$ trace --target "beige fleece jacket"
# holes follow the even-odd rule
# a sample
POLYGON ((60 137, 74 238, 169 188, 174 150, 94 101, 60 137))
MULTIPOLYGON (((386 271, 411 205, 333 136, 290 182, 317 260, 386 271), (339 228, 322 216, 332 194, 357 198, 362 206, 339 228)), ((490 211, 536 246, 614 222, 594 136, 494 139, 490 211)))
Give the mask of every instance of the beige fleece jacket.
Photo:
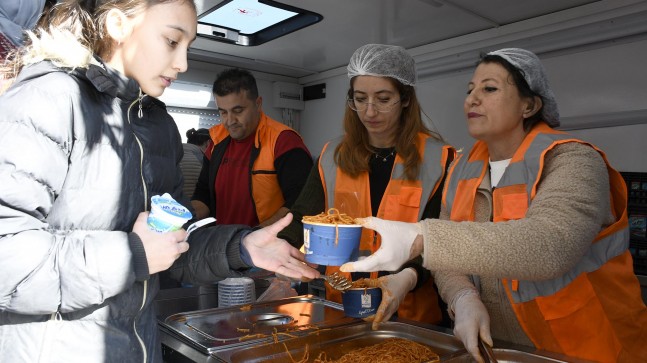
POLYGON ((439 220, 427 220, 420 222, 424 239, 424 266, 433 271, 441 295, 451 309, 456 294, 463 289, 476 287, 490 315, 492 338, 528 346, 534 346, 519 325, 501 283, 501 278, 524 280, 542 280, 556 278, 572 268, 589 247, 596 234, 615 220, 610 211, 610 199, 609 182, 606 165, 599 153, 589 146, 578 143, 569 143, 556 146, 546 154, 545 165, 535 196, 523 219, 492 224, 492 201, 488 174, 478 191, 476 199, 476 222, 449 222, 448 210, 442 209, 439 220))

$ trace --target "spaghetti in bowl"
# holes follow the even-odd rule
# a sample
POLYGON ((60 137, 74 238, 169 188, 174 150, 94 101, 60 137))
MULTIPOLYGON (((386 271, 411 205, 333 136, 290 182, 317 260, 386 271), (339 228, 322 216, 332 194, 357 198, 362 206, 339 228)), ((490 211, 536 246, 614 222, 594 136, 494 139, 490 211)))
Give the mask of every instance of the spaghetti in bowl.
POLYGON ((358 260, 359 247, 362 231, 362 226, 355 223, 354 218, 347 216, 332 208, 326 213, 322 213, 316 216, 304 216, 302 221, 304 232, 304 246, 305 258, 307 262, 314 263, 321 265, 339 266, 347 262, 358 260))

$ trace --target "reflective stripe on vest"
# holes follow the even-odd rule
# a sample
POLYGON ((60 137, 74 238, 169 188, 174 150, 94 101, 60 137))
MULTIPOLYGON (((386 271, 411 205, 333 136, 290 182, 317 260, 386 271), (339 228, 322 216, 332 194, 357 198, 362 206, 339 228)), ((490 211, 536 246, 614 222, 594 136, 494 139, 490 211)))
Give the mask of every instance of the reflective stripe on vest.
MULTIPOLYGON (((609 177, 612 213, 615 217, 615 222, 598 233, 583 257, 564 275, 551 280, 539 281, 521 281, 501 279, 510 302, 520 324, 536 348, 584 359, 607 362, 624 362, 647 361, 647 346, 643 340, 647 335, 647 311, 640 295, 640 286, 633 272, 632 259, 628 251, 629 235, 627 219, 627 198, 625 184, 620 174, 610 166, 603 152, 591 145, 549 128, 545 123, 534 126, 512 158, 493 194, 494 222, 519 219, 523 218, 536 193, 536 189, 541 177, 545 154, 557 145, 567 142, 578 142, 590 146, 600 153, 606 164, 609 177), (514 206, 509 209, 507 205, 511 199, 514 206)), ((454 221, 474 220, 474 195, 465 197, 479 186, 484 177, 489 157, 486 144, 479 141, 474 146, 468 158, 461 158, 451 167, 443 200, 454 221), (470 211, 454 211, 462 208, 470 211)))
MULTIPOLYGON (((418 213, 418 220, 422 219, 422 215, 426 204, 434 189, 438 187, 438 183, 444 172, 444 166, 441 160, 443 156, 442 148, 445 146, 431 137, 427 137, 424 146, 423 156, 424 160, 420 169, 418 179, 422 186, 422 193, 418 205, 421 206, 418 213)), ((335 193, 329 192, 335 190, 337 171, 337 166, 334 159, 334 151, 342 139, 338 138, 325 145, 320 158, 320 164, 325 178, 321 178, 325 185, 326 203, 326 209, 330 208, 335 205, 335 193)), ((391 176, 391 180, 406 180, 404 165, 401 160, 396 154, 396 159, 391 176)), ((356 217, 367 217, 365 216, 353 216, 356 217)))
MULTIPOLYGON (((539 296, 550 296, 565 287, 582 273, 595 271, 611 259, 618 256, 627 250, 629 243, 629 233, 628 228, 624 228, 595 241, 586 253, 571 270, 556 279, 539 281, 527 281, 507 280, 514 302, 518 303, 530 301, 539 296)), ((534 197, 544 154, 557 144, 567 142, 581 142, 564 133, 559 133, 551 129, 547 130, 541 127, 541 131, 528 136, 534 137, 529 144, 524 142, 520 148, 527 148, 516 152, 505 171, 497 186, 498 190, 517 185, 525 185, 528 206, 534 197)), ((477 142, 470 154, 469 160, 465 158, 460 158, 457 163, 448 182, 448 188, 445 199, 447 208, 451 211, 458 188, 459 181, 467 179, 476 179, 475 184, 479 186, 487 163, 487 148, 483 142, 477 142)), ((524 217, 519 215, 516 219, 524 217)))
POLYGON ((486 163, 482 160, 477 160, 471 161, 464 154, 460 154, 454 162, 449 171, 445 189, 443 193, 443 201, 448 211, 452 210, 453 205, 458 187, 458 183, 462 180, 473 180, 474 187, 473 189, 474 195, 469 194, 472 198, 472 205, 476 190, 480 184, 480 179, 483 177, 486 163), (454 176, 461 176, 461 180, 457 177, 454 176))
MULTIPOLYGON (((629 228, 623 228, 614 233, 596 241, 572 269, 556 279, 539 281, 524 281, 508 280, 511 294, 515 302, 526 302, 534 299, 539 296, 549 296, 564 288, 582 273, 596 271, 609 260, 625 252, 629 246, 629 228)), ((522 160, 512 160, 506 169, 497 186, 498 189, 525 183, 529 206, 534 197, 542 160, 546 151, 551 149, 556 143, 571 142, 580 142, 565 134, 553 134, 539 133, 527 148, 522 160)))
MULTIPOLYGON (((416 180, 406 180, 404 172, 403 161, 397 154, 390 180, 385 191, 377 214, 379 218, 409 222, 415 222, 421 219, 427 203, 439 186, 444 176, 448 157, 454 155, 454 149, 424 134, 419 134, 417 145, 423 160, 416 180)), ((324 146, 319 161, 319 169, 326 199, 326 209, 333 207, 354 217, 366 217, 371 215, 369 176, 367 171, 354 178, 343 173, 337 166, 334 159, 334 153, 342 138, 331 141, 324 146), (344 208, 352 203, 352 211, 344 208)), ((398 309, 398 317, 436 325, 442 321, 442 312, 439 305, 439 298, 433 284, 433 277, 413 292, 407 294, 398 309)), ((377 250, 380 244, 379 236, 369 229, 363 229, 360 245, 360 256, 369 255, 377 250)), ((326 298, 332 301, 341 302, 341 293, 326 286, 326 298)), ((338 271, 339 267, 328 266, 325 273, 329 274, 338 271)), ((377 272, 372 272, 370 278, 377 278, 377 272)), ((350 274, 339 272, 350 279, 350 274)))
POLYGON ((507 283, 514 301, 518 303, 523 302, 527 302, 541 296, 550 296, 561 290, 583 273, 593 272, 599 269, 611 259, 620 255, 626 252, 629 245, 629 230, 625 228, 617 232, 599 240, 591 245, 591 247, 573 268, 560 277, 551 280, 535 281, 518 281, 514 287, 513 284, 516 280, 508 280, 507 283))

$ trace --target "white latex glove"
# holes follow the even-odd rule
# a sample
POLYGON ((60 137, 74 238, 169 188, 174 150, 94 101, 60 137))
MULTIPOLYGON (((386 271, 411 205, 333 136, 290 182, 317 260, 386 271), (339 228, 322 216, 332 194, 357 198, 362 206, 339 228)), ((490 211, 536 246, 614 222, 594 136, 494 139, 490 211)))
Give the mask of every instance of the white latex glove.
POLYGON ((382 300, 375 315, 364 320, 373 322, 372 329, 377 330, 381 322, 389 320, 398 309, 408 292, 414 288, 417 282, 417 272, 412 268, 407 268, 396 274, 387 275, 381 277, 376 280, 375 286, 382 290, 382 300))
POLYGON ((290 224, 293 215, 289 212, 287 215, 276 222, 268 226, 250 233, 243 238, 242 242, 243 248, 246 248, 250 256, 254 266, 292 278, 298 279, 307 278, 312 279, 320 276, 319 272, 314 269, 305 263, 305 255, 284 240, 277 237, 277 234, 290 224))
POLYGON ((150 212, 141 212, 138 217, 131 231, 138 235, 141 240, 145 252, 149 270, 149 274, 153 274, 168 269, 179 256, 189 249, 189 245, 185 240, 187 234, 185 230, 181 229, 177 231, 162 233, 155 232, 148 227, 147 219, 150 212))
POLYGON ((457 293, 450 307, 454 314, 455 325, 453 331, 455 336, 459 338, 463 343, 466 349, 478 363, 483 363, 484 360, 479 351, 478 344, 479 335, 485 342, 491 346, 493 344, 490 331, 490 317, 477 292, 470 289, 468 290, 463 290, 457 293))
POLYGON ((345 263, 339 269, 344 272, 394 271, 401 267, 407 261, 415 257, 412 247, 417 236, 422 234, 418 223, 411 223, 395 221, 389 221, 374 217, 356 219, 363 227, 375 230, 381 237, 381 246, 374 254, 360 261, 345 263))

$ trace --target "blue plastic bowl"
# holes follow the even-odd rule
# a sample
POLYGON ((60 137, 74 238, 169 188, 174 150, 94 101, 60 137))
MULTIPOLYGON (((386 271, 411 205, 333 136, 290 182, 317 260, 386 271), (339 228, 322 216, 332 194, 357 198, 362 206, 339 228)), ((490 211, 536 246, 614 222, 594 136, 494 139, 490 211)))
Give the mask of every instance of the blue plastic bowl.
POLYGON ((380 288, 376 287, 370 287, 368 288, 352 288, 347 290, 342 293, 342 301, 345 315, 357 318, 365 318, 375 314, 382 300, 382 292, 380 288))
POLYGON ((309 262, 321 265, 340 266, 344 263, 357 260, 359 253, 359 247, 362 230, 362 226, 358 225, 337 225, 338 231, 338 239, 336 242, 336 229, 334 224, 303 222, 304 232, 304 240, 305 260, 309 262))

